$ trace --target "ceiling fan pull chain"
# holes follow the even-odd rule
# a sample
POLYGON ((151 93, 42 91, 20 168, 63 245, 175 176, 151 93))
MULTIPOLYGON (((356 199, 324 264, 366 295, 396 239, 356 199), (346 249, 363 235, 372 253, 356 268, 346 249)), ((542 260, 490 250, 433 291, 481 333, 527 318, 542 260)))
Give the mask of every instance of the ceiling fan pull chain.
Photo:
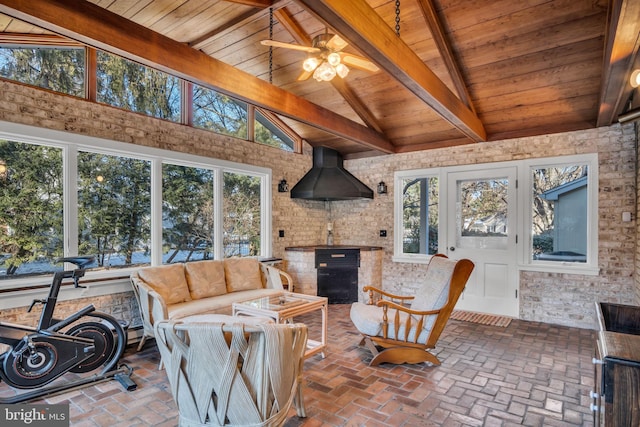
POLYGON ((400 35, 400 0, 396 0, 396 15, 395 19, 396 27, 395 25, 396 33, 399 37, 400 35))
MULTIPOLYGON (((269 45, 269 83, 272 84, 273 66, 273 47, 269 45)), ((273 41, 273 27, 274 23, 273 18, 273 9, 271 6, 269 9, 269 39, 273 41)))

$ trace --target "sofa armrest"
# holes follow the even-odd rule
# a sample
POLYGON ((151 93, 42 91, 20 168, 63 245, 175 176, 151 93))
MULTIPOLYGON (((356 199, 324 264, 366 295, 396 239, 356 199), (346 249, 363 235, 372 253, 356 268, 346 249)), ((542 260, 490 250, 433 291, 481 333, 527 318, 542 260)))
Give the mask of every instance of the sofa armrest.
POLYGON ((132 273, 131 280, 133 289, 139 304, 145 335, 150 336, 154 336, 154 323, 161 320, 168 320, 168 313, 167 306, 162 296, 140 279, 136 273, 132 273))
POLYGON ((271 266, 262 263, 260 264, 262 272, 266 279, 266 288, 284 290, 284 284, 286 284, 288 292, 294 292, 294 283, 292 277, 287 273, 275 267, 271 266))

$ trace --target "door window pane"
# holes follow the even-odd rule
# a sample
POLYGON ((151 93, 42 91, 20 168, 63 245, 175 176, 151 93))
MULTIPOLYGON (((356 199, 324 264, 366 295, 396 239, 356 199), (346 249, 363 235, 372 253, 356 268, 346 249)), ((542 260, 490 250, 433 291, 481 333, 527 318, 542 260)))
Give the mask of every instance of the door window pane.
POLYGON ((434 254, 438 252, 438 206, 439 200, 438 177, 422 177, 420 178, 405 178, 401 180, 403 205, 403 253, 412 254, 434 254))
POLYGON ((168 164, 163 164, 163 263, 172 263, 208 259, 213 259, 214 223, 214 211, 213 207, 214 199, 214 174, 211 170, 199 168, 168 164))
POLYGON ((588 232, 588 170, 587 165, 572 165, 568 166, 532 169, 533 194, 532 215, 532 253, 535 260, 563 262, 587 262, 588 232))
POLYGON ((174 121, 180 121, 180 80, 176 77, 108 53, 99 51, 97 55, 97 101, 113 106, 159 118, 174 121))
POLYGON ((457 207, 456 211, 457 233, 456 245, 465 248, 505 249, 507 244, 507 234, 508 228, 507 219, 508 207, 507 203, 508 179, 495 178, 478 180, 458 181, 457 188, 457 207))
POLYGON ((261 206, 261 181, 259 177, 251 176, 237 173, 225 172, 223 176, 223 224, 224 234, 223 239, 224 257, 239 256, 252 256, 260 254, 261 206))
POLYGON ((63 173, 62 150, 58 148, 0 140, 0 279, 8 279, 23 275, 51 273, 58 265, 54 264, 55 259, 63 255, 63 173))
POLYGON ((78 195, 79 255, 87 254, 96 255, 99 267, 122 267, 150 263, 150 221, 151 207, 150 162, 138 159, 85 152, 78 152, 78 195))
POLYGON ((85 48, 7 47, 0 47, 0 76, 23 83, 83 98, 85 90, 85 48))

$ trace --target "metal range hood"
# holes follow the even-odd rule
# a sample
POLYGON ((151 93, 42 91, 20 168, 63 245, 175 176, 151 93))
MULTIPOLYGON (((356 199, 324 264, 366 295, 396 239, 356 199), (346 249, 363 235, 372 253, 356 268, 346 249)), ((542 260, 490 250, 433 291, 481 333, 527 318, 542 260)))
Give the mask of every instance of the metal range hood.
POLYGON ((313 167, 290 191, 291 198, 328 201, 353 200, 366 198, 373 199, 373 191, 349 172, 343 168, 343 157, 335 150, 325 147, 313 147, 313 167))

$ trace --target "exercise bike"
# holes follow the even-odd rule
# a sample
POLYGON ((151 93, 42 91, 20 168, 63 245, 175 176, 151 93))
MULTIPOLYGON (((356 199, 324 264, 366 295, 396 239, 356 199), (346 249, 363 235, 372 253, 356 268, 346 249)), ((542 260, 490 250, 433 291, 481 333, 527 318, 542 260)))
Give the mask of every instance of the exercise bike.
POLYGON ((129 391, 133 390, 137 387, 130 377, 133 370, 124 365, 118 367, 117 364, 124 352, 127 341, 125 326, 110 315, 97 311, 92 304, 61 320, 53 318, 58 295, 63 279, 73 278, 74 287, 80 288, 79 279, 85 275, 85 267, 93 262, 94 257, 63 257, 56 262, 73 263, 78 269, 55 272, 47 299, 34 299, 28 310, 29 313, 37 303, 43 306, 38 324, 36 328, 20 325, 0 322, 0 342, 11 347, 0 356, 0 379, 15 389, 38 389, 7 398, 0 398, 0 404, 21 402, 84 386, 88 384, 115 378, 129 391), (87 373, 100 369, 97 373, 54 386, 43 387, 68 372, 79 374, 87 373))

